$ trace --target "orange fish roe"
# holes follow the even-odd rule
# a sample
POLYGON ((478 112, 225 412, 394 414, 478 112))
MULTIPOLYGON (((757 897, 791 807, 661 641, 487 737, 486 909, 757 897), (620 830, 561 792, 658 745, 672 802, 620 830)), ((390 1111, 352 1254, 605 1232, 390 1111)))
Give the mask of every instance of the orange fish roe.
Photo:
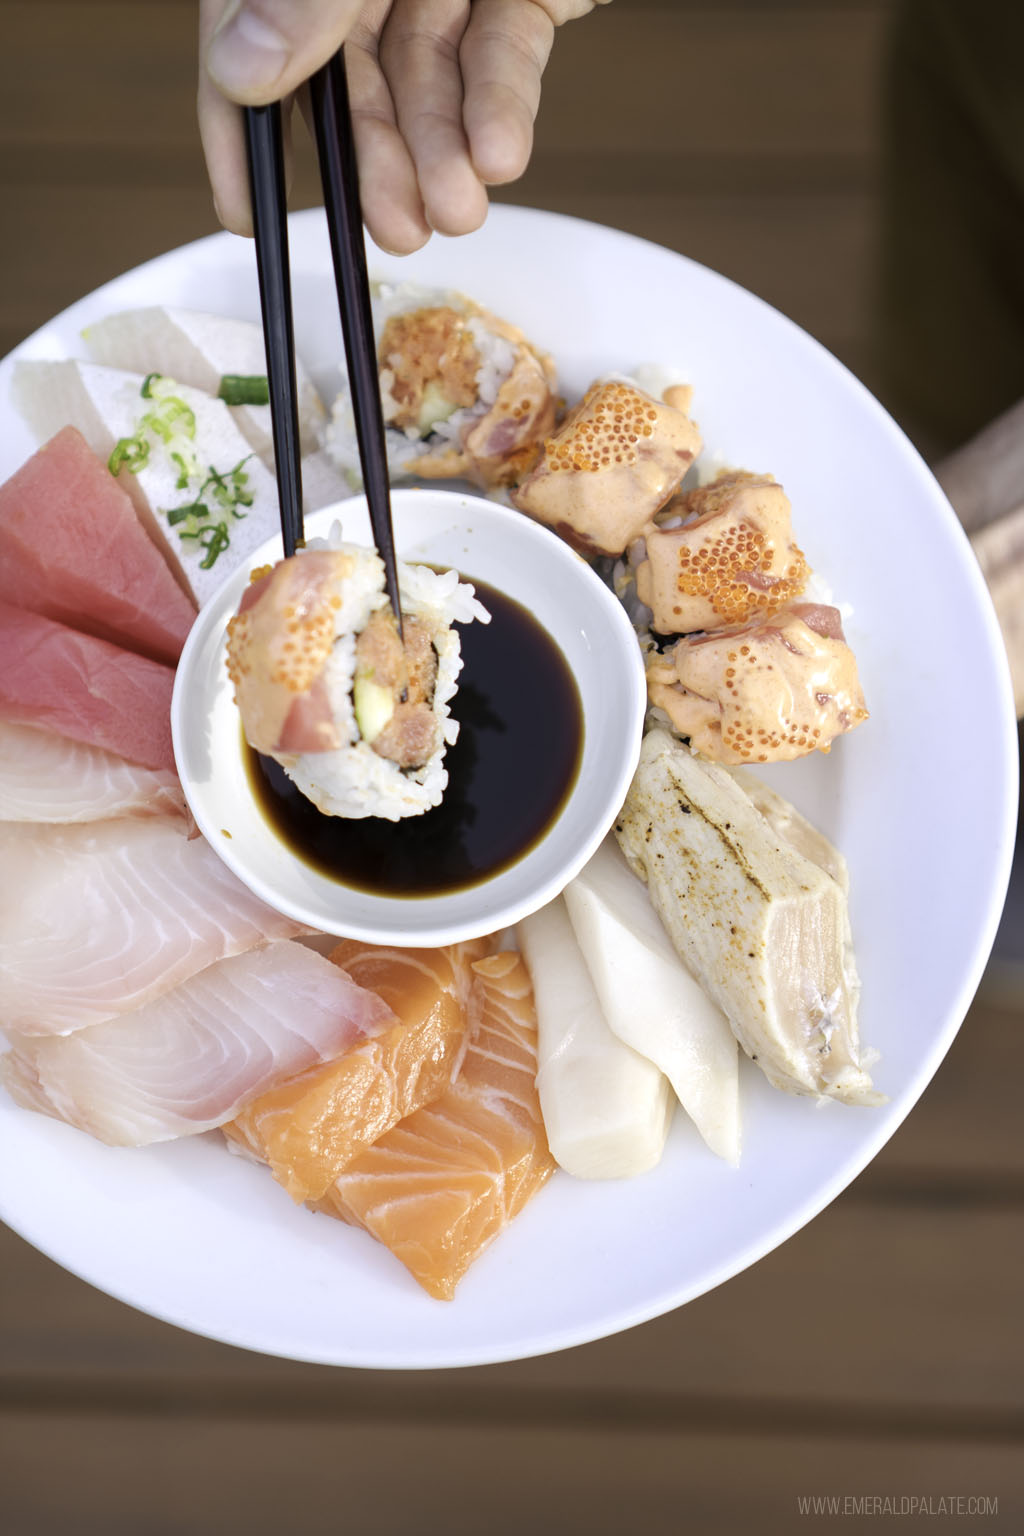
POLYGON ((620 554, 674 493, 701 446, 698 427, 683 412, 653 398, 628 382, 612 380, 593 385, 545 444, 543 453, 512 494, 514 505, 552 527, 584 554, 620 554))
MULTIPOLYGON (((281 732, 296 700, 308 695, 321 676, 334 646, 343 583, 355 566, 352 557, 339 551, 314 551, 282 561, 246 589, 238 612, 230 619, 227 628, 227 670, 234 687, 247 739, 256 750, 270 753, 279 749, 281 732)), ((321 723, 323 746, 305 748, 323 750, 338 745, 336 726, 325 718, 321 723)))
POLYGON ((670 651, 650 658, 647 668, 649 702, 664 711, 699 754, 713 761, 736 764, 789 760, 817 750, 827 753, 834 738, 868 718, 853 654, 840 636, 815 630, 796 612, 784 612, 765 622, 695 640, 680 639, 670 651))
MULTIPOLYGON (((308 690, 325 665, 333 646, 335 613, 340 606, 340 598, 332 596, 314 611, 304 611, 291 604, 282 609, 286 636, 271 654, 266 673, 267 682, 284 686, 292 693, 301 693, 308 690)), ((251 662, 246 660, 254 621, 251 610, 232 617, 228 624, 228 673, 236 687, 243 676, 252 674, 251 662)))
POLYGON ((638 461, 640 438, 651 438, 658 418, 657 408, 635 389, 619 381, 592 386, 586 393, 577 411, 570 414, 561 430, 546 445, 547 466, 554 472, 573 470, 593 473, 615 464, 632 465, 638 461))
POLYGON ((804 590, 810 573, 806 559, 792 538, 789 500, 774 479, 741 471, 723 475, 709 484, 682 495, 668 505, 666 513, 684 517, 684 527, 667 529, 651 526, 646 532, 646 557, 636 569, 637 594, 653 611, 652 627, 661 633, 683 633, 740 624, 758 616, 766 617, 786 607, 804 590))

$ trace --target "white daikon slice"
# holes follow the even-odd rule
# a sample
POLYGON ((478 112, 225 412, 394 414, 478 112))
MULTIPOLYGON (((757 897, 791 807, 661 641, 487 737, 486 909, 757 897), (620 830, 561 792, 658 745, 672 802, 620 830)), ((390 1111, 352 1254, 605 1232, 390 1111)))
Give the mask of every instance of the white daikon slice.
MULTIPOLYGON (((267 370, 262 327, 250 321, 178 308, 152 306, 113 314, 92 323, 82 334, 94 361, 103 365, 142 374, 158 372, 184 384, 216 396, 224 376, 266 376, 267 370)), ((296 391, 301 451, 308 454, 320 447, 327 416, 318 392, 300 359, 296 357, 296 391)), ((273 465, 273 446, 269 404, 230 406, 237 428, 269 467, 273 465)))
POLYGON ((573 932, 564 901, 560 898, 518 924, 517 936, 532 978, 538 1021, 538 1092, 551 1152, 560 1166, 575 1177, 593 1179, 626 1178, 651 1169, 661 1157, 675 1103, 669 1082, 658 1068, 621 1041, 609 1028, 573 932))
POLYGON ((740 1160, 740 1128, 737 1043, 723 1011, 709 999, 678 956, 654 910, 644 883, 632 872, 612 837, 608 839, 564 893, 568 914, 606 1020, 618 1038, 661 1068, 710 1150, 734 1165, 740 1160))

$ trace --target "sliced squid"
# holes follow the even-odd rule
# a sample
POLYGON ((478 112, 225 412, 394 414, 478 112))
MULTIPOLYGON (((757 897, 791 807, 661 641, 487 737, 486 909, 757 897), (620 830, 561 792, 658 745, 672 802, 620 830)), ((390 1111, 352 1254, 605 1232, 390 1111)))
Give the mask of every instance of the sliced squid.
POLYGON ((674 1106, 670 1085, 659 1068, 620 1039, 608 1025, 572 928, 564 900, 560 898, 518 923, 517 935, 532 981, 537 1013, 538 1041, 537 1089, 551 1153, 561 1168, 580 1179, 630 1178, 655 1166, 661 1158, 674 1106))

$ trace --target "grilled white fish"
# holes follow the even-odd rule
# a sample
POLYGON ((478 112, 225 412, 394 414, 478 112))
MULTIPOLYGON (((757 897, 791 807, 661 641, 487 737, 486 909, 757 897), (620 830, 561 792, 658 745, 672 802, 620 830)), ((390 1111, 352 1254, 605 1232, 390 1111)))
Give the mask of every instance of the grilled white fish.
MULTIPOLYGON (((726 768, 699 759, 663 730, 652 730, 645 739, 638 769, 615 829, 629 863, 648 883, 653 903, 681 957, 726 1014, 741 1046, 775 1086, 792 1093, 830 1097, 849 1103, 869 1104, 881 1101, 861 1058, 856 1016, 858 990, 845 892, 841 881, 776 829, 726 768)), ((763 800, 780 816, 768 790, 763 800)), ((805 848, 818 846, 803 833, 805 848)))

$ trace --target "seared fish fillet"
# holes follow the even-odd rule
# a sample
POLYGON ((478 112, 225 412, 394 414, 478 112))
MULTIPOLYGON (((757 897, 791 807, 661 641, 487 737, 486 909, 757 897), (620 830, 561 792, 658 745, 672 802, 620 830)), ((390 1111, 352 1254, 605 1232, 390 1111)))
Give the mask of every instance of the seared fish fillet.
MULTIPOLYGON (((631 865, 648 884, 652 902, 680 955, 728 1018, 739 1043, 775 1086, 792 1093, 831 1097, 848 1103, 873 1104, 882 1101, 863 1066, 856 1022, 857 982, 844 886, 824 864, 839 857, 794 811, 788 832, 777 830, 787 820, 771 790, 761 797, 772 818, 763 815, 728 769, 700 759, 660 728, 645 737, 640 763, 614 831, 631 865)), ((841 862, 832 865, 843 876, 841 862)))

